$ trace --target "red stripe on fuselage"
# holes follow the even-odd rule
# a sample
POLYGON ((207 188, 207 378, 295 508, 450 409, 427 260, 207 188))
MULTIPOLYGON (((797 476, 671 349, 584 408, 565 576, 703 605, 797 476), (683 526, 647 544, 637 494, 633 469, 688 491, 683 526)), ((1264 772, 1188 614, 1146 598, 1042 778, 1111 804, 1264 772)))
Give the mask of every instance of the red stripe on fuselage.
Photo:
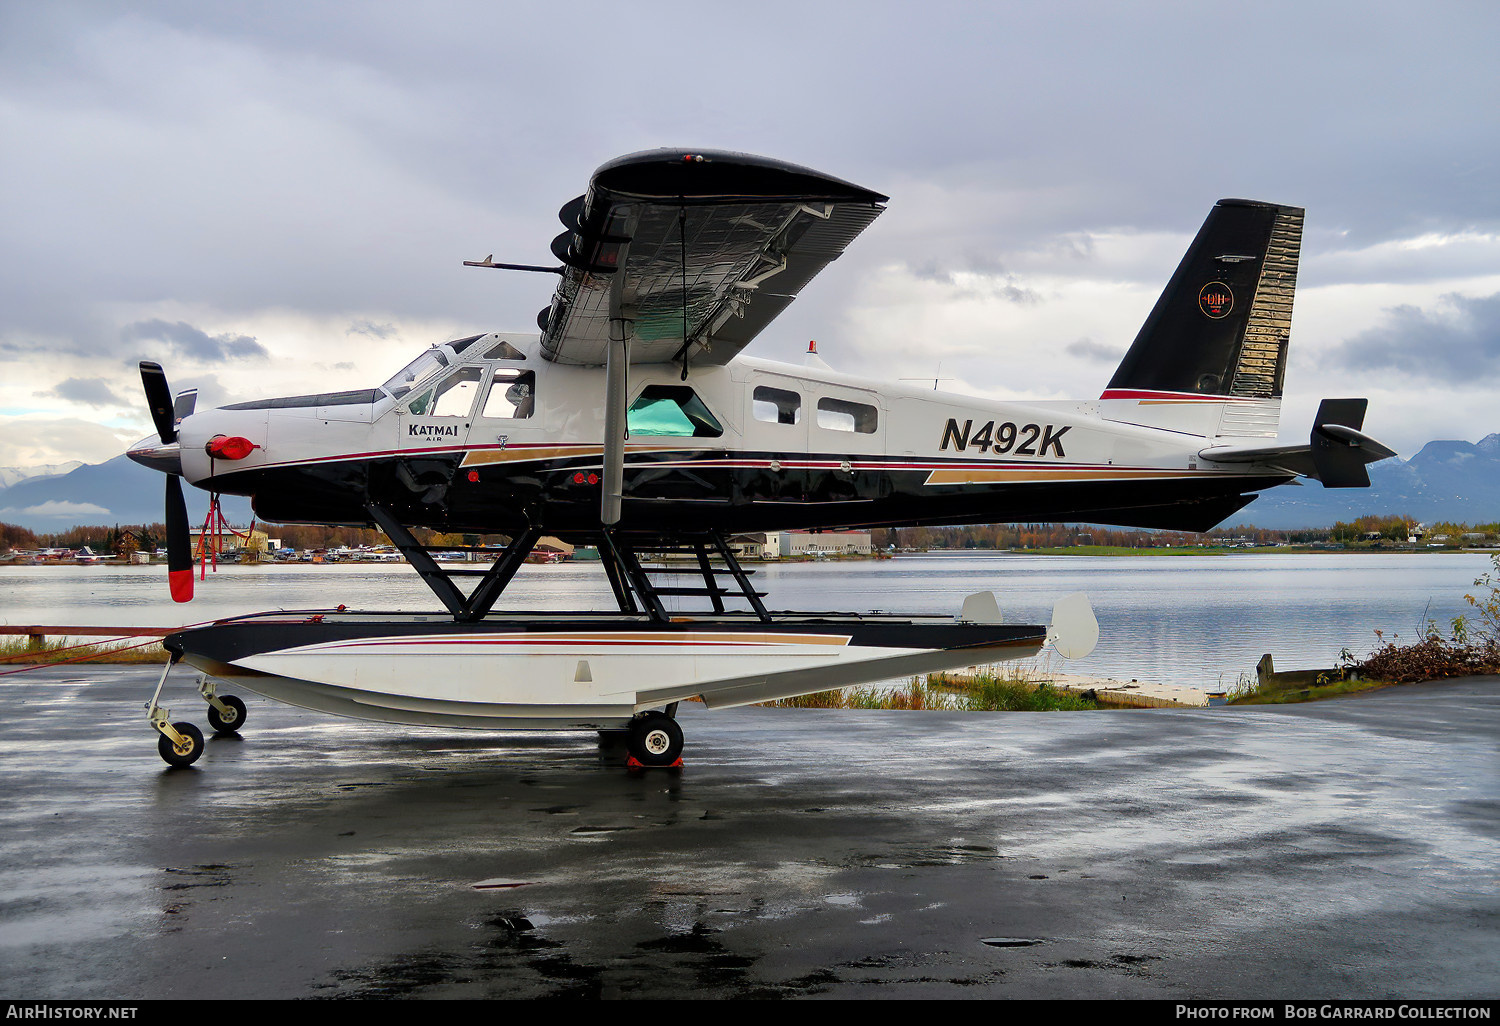
POLYGON ((1101 396, 1101 400, 1149 400, 1183 402, 1223 403, 1240 404, 1261 402, 1266 400, 1222 395, 1207 395, 1199 393, 1187 393, 1167 391, 1127 389, 1106 389, 1101 396))

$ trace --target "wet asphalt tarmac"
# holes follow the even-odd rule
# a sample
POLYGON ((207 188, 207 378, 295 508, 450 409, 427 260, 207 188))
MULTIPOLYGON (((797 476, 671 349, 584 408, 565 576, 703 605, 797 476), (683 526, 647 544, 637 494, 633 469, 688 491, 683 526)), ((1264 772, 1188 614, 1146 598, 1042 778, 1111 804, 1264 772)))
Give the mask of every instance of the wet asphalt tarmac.
MULTIPOLYGON (((251 696, 245 734, 214 739, 195 768, 168 770, 141 709, 156 681, 151 667, 66 667, 0 678, 0 985, 4 998, 672 997, 1494 998, 1500 985, 1500 677, 1415 686, 1301 707, 1040 714, 977 714, 681 708, 688 744, 684 771, 631 776, 593 734, 504 735, 393 728, 306 713, 251 696)), ((185 673, 163 702, 201 725, 204 710, 185 673)))

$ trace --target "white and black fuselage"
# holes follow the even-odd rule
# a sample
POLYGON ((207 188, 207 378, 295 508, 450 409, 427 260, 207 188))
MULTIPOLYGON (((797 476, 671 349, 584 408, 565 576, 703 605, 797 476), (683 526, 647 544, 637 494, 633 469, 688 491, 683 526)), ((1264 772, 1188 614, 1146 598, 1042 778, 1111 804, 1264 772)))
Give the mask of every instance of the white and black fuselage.
MULTIPOLYGON (((724 366, 692 370, 685 382, 673 366, 637 366, 630 375, 631 425, 626 446, 622 532, 666 535, 707 526, 733 533, 801 528, 981 523, 1049 519, 1204 531, 1251 500, 1253 492, 1295 476, 1275 466, 1217 465, 1202 454, 1211 446, 1264 440, 1275 431, 1277 402, 1156 393, 1076 402, 999 403, 741 356, 724 366), (1237 429, 1259 427, 1260 435, 1224 435, 1226 419, 1237 429)), ((183 476, 202 489, 251 496, 257 515, 269 521, 366 524, 371 502, 386 508, 408 526, 512 534, 531 525, 558 537, 598 531, 604 431, 601 368, 563 366, 537 357, 534 337, 490 334, 462 348, 436 347, 448 360, 399 399, 384 389, 248 403, 192 414, 179 426, 183 476), (249 439, 257 448, 234 462, 211 457, 204 448, 217 435, 249 439), (431 395, 447 378, 474 375, 461 408, 433 405, 431 395), (534 402, 522 409, 502 398, 523 375, 534 402), (511 359, 483 360, 502 340, 511 359)))

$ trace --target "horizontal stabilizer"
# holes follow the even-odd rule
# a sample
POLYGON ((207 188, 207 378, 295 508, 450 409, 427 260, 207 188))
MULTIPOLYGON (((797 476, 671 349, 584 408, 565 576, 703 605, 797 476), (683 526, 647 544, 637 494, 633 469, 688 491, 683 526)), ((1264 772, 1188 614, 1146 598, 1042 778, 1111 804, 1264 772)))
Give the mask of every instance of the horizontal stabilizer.
POLYGON ((1320 405, 1307 445, 1261 447, 1216 446, 1200 450, 1200 458, 1218 463, 1266 465, 1319 480, 1328 488, 1368 487, 1370 482, 1366 465, 1397 455, 1393 450, 1361 431, 1367 399, 1326 399, 1320 405))

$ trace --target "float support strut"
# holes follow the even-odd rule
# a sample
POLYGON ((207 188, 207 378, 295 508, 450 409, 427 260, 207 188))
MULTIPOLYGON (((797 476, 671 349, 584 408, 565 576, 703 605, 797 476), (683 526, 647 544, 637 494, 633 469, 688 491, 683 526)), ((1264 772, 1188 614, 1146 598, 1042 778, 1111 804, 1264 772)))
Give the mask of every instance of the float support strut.
POLYGON ((186 745, 189 740, 171 726, 170 717, 170 710, 161 708, 158 703, 166 680, 171 670, 180 657, 177 653, 171 653, 153 695, 145 707, 148 713, 148 718, 153 728, 166 737, 175 745, 180 746, 186 745))
MULTIPOLYGON (((407 559, 429 587, 458 622, 474 622, 484 618, 491 610, 501 594, 540 539, 540 530, 529 527, 516 536, 494 562, 470 595, 466 597, 453 580, 453 574, 443 569, 408 529, 387 510, 375 503, 369 503, 365 509, 407 559)), ((454 571, 458 573, 480 573, 480 571, 454 571)))

